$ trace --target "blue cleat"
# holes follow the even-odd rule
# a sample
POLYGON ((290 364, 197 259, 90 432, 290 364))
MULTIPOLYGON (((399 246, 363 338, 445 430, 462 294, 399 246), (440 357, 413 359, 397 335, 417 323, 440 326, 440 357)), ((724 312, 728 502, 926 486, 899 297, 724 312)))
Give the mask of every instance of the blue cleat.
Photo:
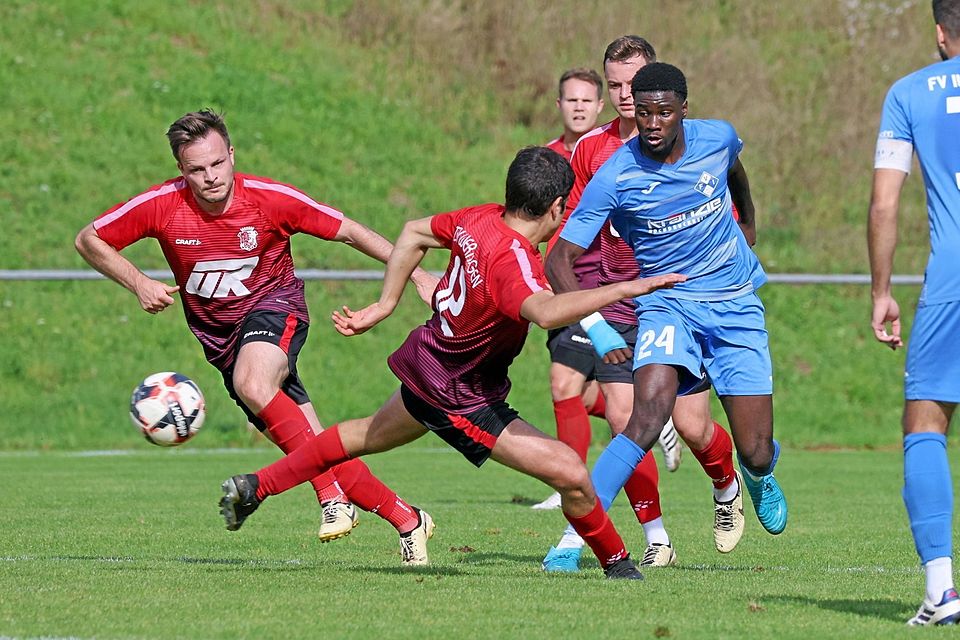
POLYGON ((570 548, 558 549, 552 546, 542 562, 542 570, 549 572, 578 572, 582 549, 578 548, 570 548))
POLYGON ((763 527, 771 534, 776 535, 784 531, 787 523, 788 513, 786 501, 782 491, 773 475, 773 470, 777 462, 780 451, 779 443, 774 439, 774 454, 767 474, 755 480, 738 458, 744 484, 751 497, 758 519, 763 527))

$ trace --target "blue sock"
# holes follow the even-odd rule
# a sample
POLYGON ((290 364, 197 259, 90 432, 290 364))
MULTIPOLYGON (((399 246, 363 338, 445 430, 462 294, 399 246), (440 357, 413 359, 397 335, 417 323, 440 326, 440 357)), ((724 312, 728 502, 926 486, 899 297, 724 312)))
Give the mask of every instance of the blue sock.
POLYGON ((904 480, 903 495, 917 552, 922 563, 941 557, 952 556, 952 512, 953 500, 952 483, 946 451, 946 436, 941 434, 925 432, 910 434, 904 437, 904 480))
POLYGON ((645 454, 644 450, 628 437, 622 434, 618 434, 603 451, 595 464, 591 477, 594 486, 604 510, 608 510, 615 497, 623 487, 645 454))

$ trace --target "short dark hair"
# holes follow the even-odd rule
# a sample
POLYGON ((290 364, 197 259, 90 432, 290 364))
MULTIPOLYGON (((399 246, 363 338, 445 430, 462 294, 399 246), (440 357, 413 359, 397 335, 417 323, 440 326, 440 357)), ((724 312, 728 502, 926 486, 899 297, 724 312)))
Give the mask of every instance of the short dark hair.
POLYGON ((168 129, 166 133, 172 152, 177 161, 180 162, 180 149, 203 138, 212 131, 218 132, 230 148, 230 138, 222 114, 208 108, 195 112, 187 113, 174 122, 168 129))
POLYGON ((560 78, 558 85, 558 94, 561 99, 563 98, 563 86, 566 81, 572 79, 576 79, 594 84, 596 86, 598 98, 602 97, 603 81, 599 74, 595 70, 584 67, 578 67, 564 71, 560 78))
POLYGON ((652 44, 642 37, 634 35, 626 35, 618 38, 611 42, 607 47, 604 54, 603 63, 612 62, 624 62, 632 59, 638 56, 642 56, 646 63, 651 63, 656 61, 656 53, 652 44))
POLYGON ((519 212, 529 218, 538 218, 546 214, 550 206, 558 197, 566 199, 572 188, 574 180, 574 174, 569 162, 557 153, 545 147, 532 146, 519 151, 508 169, 506 181, 505 208, 509 211, 519 212))
POLYGON ((948 37, 952 39, 960 38, 960 0, 932 0, 932 9, 935 22, 942 27, 948 37))
POLYGON ((631 84, 631 90, 634 95, 641 92, 652 92, 671 91, 675 93, 682 102, 687 99, 687 88, 686 79, 681 70, 674 66, 666 63, 657 62, 643 66, 635 75, 631 84))

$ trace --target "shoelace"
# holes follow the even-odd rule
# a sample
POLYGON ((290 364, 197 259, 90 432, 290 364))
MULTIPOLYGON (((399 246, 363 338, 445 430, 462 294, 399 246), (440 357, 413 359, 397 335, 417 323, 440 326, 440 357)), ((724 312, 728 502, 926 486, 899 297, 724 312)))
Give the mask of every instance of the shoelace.
POLYGON ((405 534, 400 536, 401 555, 403 560, 406 561, 412 560, 416 558, 415 554, 413 537, 412 534, 405 534))
POLYGON ((642 562, 643 566, 653 562, 658 554, 660 549, 665 547, 667 545, 655 545, 651 544, 646 548, 642 562))
POLYGON ((338 517, 340 503, 333 501, 323 506, 323 520, 324 524, 332 524, 337 521, 338 517))
POLYGON ((715 504, 715 524, 716 528, 725 531, 732 531, 734 528, 734 513, 735 509, 732 503, 730 504, 715 504))

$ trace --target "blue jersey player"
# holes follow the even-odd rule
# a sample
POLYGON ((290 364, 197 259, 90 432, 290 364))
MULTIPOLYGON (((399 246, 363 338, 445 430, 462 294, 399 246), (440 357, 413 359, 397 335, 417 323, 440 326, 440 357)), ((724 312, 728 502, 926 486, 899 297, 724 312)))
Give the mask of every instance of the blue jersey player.
MULTIPOLYGON (((607 506, 653 444, 673 409, 677 397, 695 388, 706 370, 729 418, 745 483, 762 526, 773 535, 783 531, 787 522, 787 504, 773 474, 780 447, 773 438, 772 373, 762 304, 755 292, 767 279, 750 245, 754 242, 754 210, 746 174, 738 158, 742 144, 730 123, 714 120, 685 120, 687 88, 684 73, 670 64, 652 63, 639 70, 631 83, 639 135, 615 153, 592 178, 547 260, 547 271, 558 292, 577 287, 569 267, 570 258, 587 247, 605 224, 610 224, 633 251, 643 276, 672 272, 684 273, 688 279, 664 296, 660 292, 637 298, 638 336, 633 356, 634 408, 626 429, 610 443, 596 463, 592 477, 599 497, 607 506), (739 222, 730 214, 733 201, 740 212, 739 222)), ((589 335, 607 362, 618 362, 628 355, 601 331, 589 335)))
POLYGON ((876 151, 868 234, 873 300, 872 325, 877 340, 894 349, 902 346, 899 306, 890 292, 900 194, 916 150, 925 183, 931 247, 906 359, 905 404, 903 415, 904 480, 903 495, 915 545, 926 575, 926 595, 917 614, 908 621, 908 625, 953 624, 960 620, 960 602, 952 577, 952 484, 946 452, 946 431, 960 395, 960 242, 960 14, 960 0, 932 0, 937 42, 943 60, 899 79, 890 89, 884 103, 876 151))

